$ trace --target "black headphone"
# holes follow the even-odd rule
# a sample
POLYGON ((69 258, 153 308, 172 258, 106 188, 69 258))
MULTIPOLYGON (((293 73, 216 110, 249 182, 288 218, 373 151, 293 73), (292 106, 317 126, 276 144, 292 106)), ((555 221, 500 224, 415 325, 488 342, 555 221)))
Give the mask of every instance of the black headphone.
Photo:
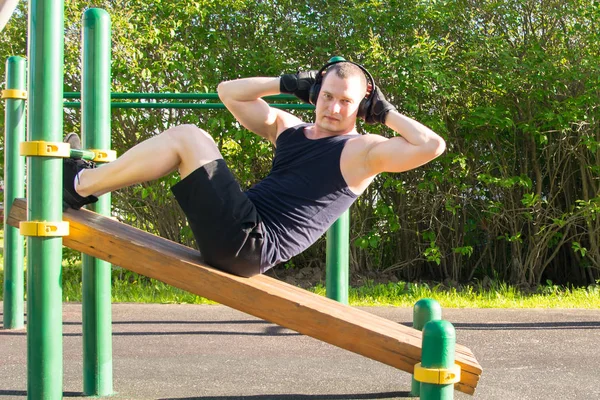
POLYGON ((321 88, 322 82, 324 75, 330 66, 340 63, 349 63, 355 65, 361 69, 367 79, 367 94, 359 105, 357 116, 363 118, 365 117, 368 109, 370 107, 374 91, 375 83, 373 78, 366 68, 359 64, 345 60, 336 60, 338 61, 327 62, 318 72, 315 79, 315 82, 310 89, 309 94, 309 100, 311 104, 316 105, 321 88))

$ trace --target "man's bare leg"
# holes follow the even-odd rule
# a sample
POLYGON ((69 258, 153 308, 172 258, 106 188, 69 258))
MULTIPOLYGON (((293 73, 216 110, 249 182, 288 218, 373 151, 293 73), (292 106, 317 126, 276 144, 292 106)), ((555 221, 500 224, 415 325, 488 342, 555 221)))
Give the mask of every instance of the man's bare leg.
POLYGON ((75 182, 75 188, 78 194, 84 197, 91 195, 98 196, 128 186, 138 183, 158 179, 178 169, 182 179, 203 165, 222 157, 212 137, 205 131, 193 125, 181 125, 170 129, 133 147, 116 160, 98 168, 82 170, 75 182))

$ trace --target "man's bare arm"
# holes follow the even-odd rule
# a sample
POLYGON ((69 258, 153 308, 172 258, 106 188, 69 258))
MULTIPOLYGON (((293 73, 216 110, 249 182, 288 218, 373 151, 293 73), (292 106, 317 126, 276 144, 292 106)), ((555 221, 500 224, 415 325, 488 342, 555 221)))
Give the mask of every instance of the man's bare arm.
POLYGON ((280 93, 280 78, 258 77, 221 82, 217 89, 220 98, 227 108, 242 125, 251 131, 269 140, 274 143, 279 133, 288 127, 301 123, 301 120, 289 113, 270 107, 261 97, 278 94, 280 93))
POLYGON ((433 131, 422 124, 392 109, 387 114, 385 121, 386 126, 398 133, 401 137, 395 137, 378 141, 371 146, 366 156, 366 166, 370 174, 374 175, 383 172, 401 172, 412 169, 427 163, 442 154, 445 149, 445 141, 433 131))

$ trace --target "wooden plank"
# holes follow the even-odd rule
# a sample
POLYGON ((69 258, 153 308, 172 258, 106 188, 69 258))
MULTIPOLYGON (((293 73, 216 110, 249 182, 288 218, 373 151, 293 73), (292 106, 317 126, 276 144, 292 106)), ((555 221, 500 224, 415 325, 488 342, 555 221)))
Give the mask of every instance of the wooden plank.
MULTIPOLYGON (((64 212, 63 219, 70 222, 70 234, 62 239, 64 245, 138 273, 158 280, 301 333, 405 371, 411 373, 415 364, 421 361, 421 332, 405 326, 337 302, 263 275, 247 278, 238 277, 204 265, 197 251, 84 209, 64 212)), ((456 361, 462 368, 461 381, 455 385, 455 389, 470 394, 474 393, 482 370, 471 351, 464 346, 456 345, 456 361)), ((16 199, 6 222, 13 226, 27 219, 26 203, 25 199, 16 199)))

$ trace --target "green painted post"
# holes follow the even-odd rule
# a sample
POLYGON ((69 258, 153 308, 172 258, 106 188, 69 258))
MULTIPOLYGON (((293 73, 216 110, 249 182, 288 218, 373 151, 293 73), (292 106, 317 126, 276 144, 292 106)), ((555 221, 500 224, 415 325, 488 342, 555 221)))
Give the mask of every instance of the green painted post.
MULTIPOLYGON (((340 217, 330 228, 326 235, 326 294, 328 298, 333 299, 344 304, 348 304, 349 278, 349 238, 350 216, 349 209, 340 216, 340 217)), ((327 62, 345 61, 344 57, 334 56, 327 62)))
MULTIPOLYGON (((27 240, 27 338, 28 378, 27 391, 29 399, 61 399, 63 379, 62 345, 62 237, 43 237, 29 236, 27 240)), ((35 141, 63 142, 63 111, 62 107, 63 91, 64 39, 64 0, 29 0, 28 42, 28 58, 29 62, 28 83, 29 92, 28 109, 28 140, 35 141)), ((27 179, 28 221, 62 222, 62 158, 52 157, 28 157, 27 179)))
MULTIPOLYGON (((4 251, 3 255, 4 281, 3 323, 4 329, 20 329, 24 327, 24 240, 18 229, 7 224, 7 218, 14 199, 24 197, 24 185, 25 159, 19 155, 19 143, 25 140, 25 99, 7 98, 5 105, 5 125, 4 196, 4 251)), ((6 89, 26 90, 26 59, 14 56, 8 58, 6 64, 6 89)))
POLYGON ((327 232, 326 237, 326 294, 328 298, 333 299, 344 304, 348 304, 349 266, 349 232, 350 216, 349 211, 345 211, 340 217, 330 228, 327 232))
MULTIPOLYGON (((455 330, 451 322, 440 320, 428 322, 423 329, 422 352, 422 358, 421 365, 425 368, 432 368, 449 369, 454 366, 455 358, 455 349, 456 339, 455 330)), ((421 382, 421 400, 452 400, 454 395, 454 384, 437 384, 421 382)))
MULTIPOLYGON (((82 57, 83 61, 82 80, 82 123, 83 145, 84 149, 96 149, 109 150, 111 143, 110 95, 111 83, 111 49, 110 36, 111 24, 109 15, 105 10, 94 8, 86 11, 82 17, 83 35, 82 57)), ((111 264, 83 254, 83 361, 84 395, 107 396, 113 393, 112 363, 111 310, 111 264)), ((111 196, 108 194, 100 197, 98 202, 88 207, 101 215, 111 215, 111 196)))
MULTIPOLYGON (((442 316, 442 310, 440 305, 436 300, 425 298, 416 302, 413 308, 413 328, 422 331, 424 327, 428 322, 436 320, 441 320, 442 316)), ((420 382, 416 381, 413 375, 411 390, 411 396, 418 397, 420 396, 420 382)))

